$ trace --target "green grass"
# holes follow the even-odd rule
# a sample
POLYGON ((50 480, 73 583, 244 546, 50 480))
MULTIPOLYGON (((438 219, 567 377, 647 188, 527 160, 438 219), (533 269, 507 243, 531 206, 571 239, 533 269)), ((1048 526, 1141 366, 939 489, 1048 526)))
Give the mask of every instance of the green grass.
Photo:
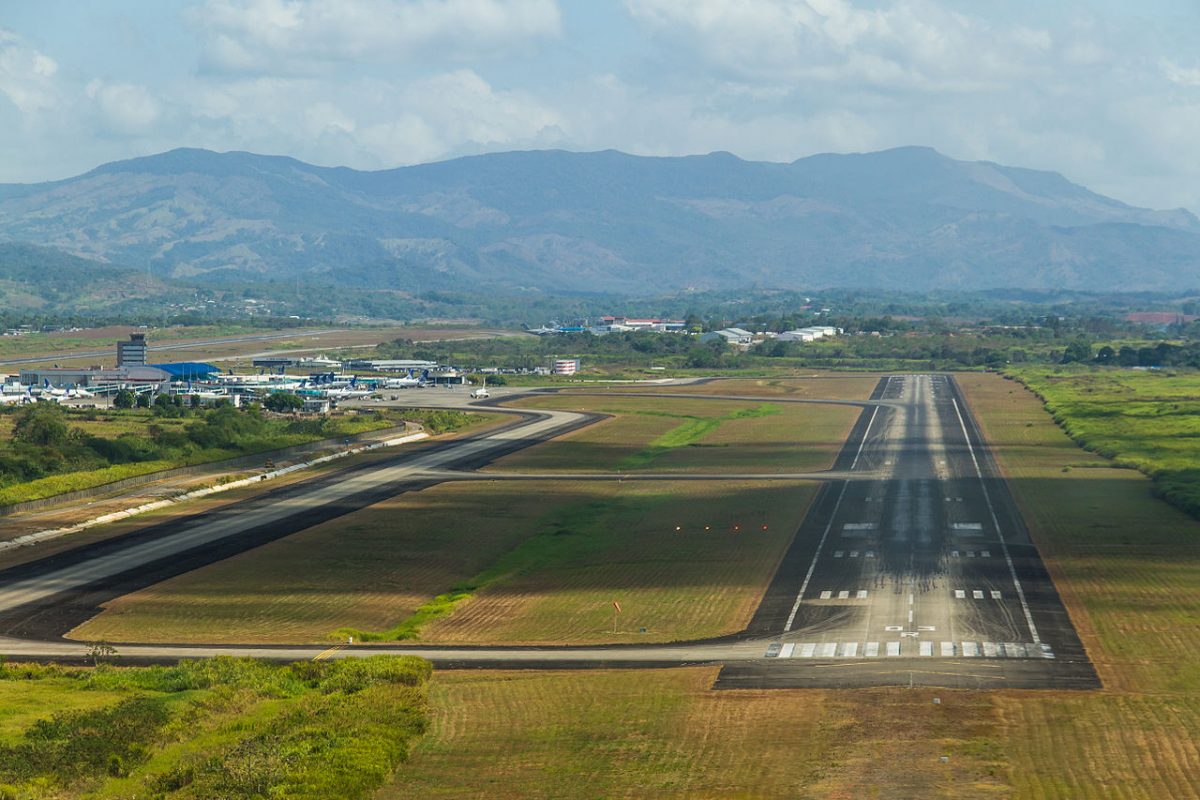
MULTIPOLYGON (((362 414, 337 418, 322 428, 309 431, 289 431, 283 422, 272 420, 265 434, 240 442, 237 448, 212 447, 192 450, 176 457, 124 463, 89 469, 78 469, 20 482, 0 488, 0 506, 48 498, 70 492, 94 488, 125 479, 185 466, 192 466, 326 440, 334 440, 398 425, 401 415, 362 414)), ((155 417, 147 411, 111 411, 100 414, 85 412, 68 413, 68 425, 88 435, 114 439, 124 436, 147 437, 155 430, 181 431, 185 425, 195 423, 190 419, 167 419, 155 417)), ((438 416, 434 433, 457 427, 438 416)), ((478 422, 478 415, 462 415, 465 425, 478 422)), ((6 426, 5 436, 11 428, 11 415, 0 415, 6 426)), ((0 456, 5 446, 0 442, 0 456)))
POLYGON ((1110 368, 1076 368, 1028 368, 1012 372, 1014 376, 1040 396, 1056 421, 1078 444, 1111 460, 1114 465, 1136 469, 1153 478, 1159 495, 1191 514, 1200 518, 1200 374, 1192 371, 1147 371, 1110 368))
POLYGON ((49 667, 5 667, 0 674, 0 710, 42 699, 38 714, 6 719, 7 734, 0 743, 0 794, 37 799, 84 795, 96 798, 183 798, 222 797, 365 798, 390 779, 426 726, 425 686, 430 674, 429 664, 418 659, 379 657, 341 661, 279 665, 225 657, 171 667, 72 669, 49 667))
MULTIPOLYGON (((688 419, 649 442, 645 448, 617 462, 616 470, 631 470, 646 469, 672 450, 696 444, 718 430, 724 422, 742 419, 756 419, 780 413, 779 405, 764 404, 756 407, 737 410, 721 416, 713 417, 693 417, 688 419)), ((663 412, 648 412, 656 415, 663 412)))

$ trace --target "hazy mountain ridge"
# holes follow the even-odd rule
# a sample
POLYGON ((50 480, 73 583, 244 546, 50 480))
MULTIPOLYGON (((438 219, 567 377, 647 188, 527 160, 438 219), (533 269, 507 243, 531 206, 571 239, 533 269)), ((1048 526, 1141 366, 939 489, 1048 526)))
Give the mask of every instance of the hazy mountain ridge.
POLYGON ((52 246, 79 255, 201 281, 273 279, 419 291, 465 287, 503 290, 660 292, 683 288, 871 286, 909 289, 1010 287, 1091 289, 1200 287, 1200 222, 1189 211, 1149 211, 1103 197, 1052 173, 949 159, 928 148, 913 147, 866 154, 813 156, 787 164, 744 161, 726 153, 674 158, 646 158, 615 152, 534 151, 491 154, 378 172, 312 166, 291 158, 185 149, 109 164, 75 178, 45 184, 0 186, 0 238, 52 246))

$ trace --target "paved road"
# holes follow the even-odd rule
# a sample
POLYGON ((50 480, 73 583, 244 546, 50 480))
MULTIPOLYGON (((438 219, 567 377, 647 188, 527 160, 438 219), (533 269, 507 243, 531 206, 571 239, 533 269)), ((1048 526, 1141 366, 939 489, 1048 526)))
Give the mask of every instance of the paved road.
MULTIPOLYGON (((337 658, 376 652, 421 655, 442 666, 590 667, 724 664, 717 687, 848 686, 906 683, 964 686, 1095 687, 1097 679, 1013 502, 951 377, 934 375, 884 378, 868 401, 852 433, 747 630, 719 640, 669 645, 541 648, 483 647, 351 647, 326 655, 337 658)), ((333 507, 337 514, 400 490, 437 483, 515 449, 544 440, 588 421, 583 415, 546 411, 522 424, 349 475, 309 483, 238 506, 235 513, 200 518, 162 537, 148 536, 112 553, 101 550, 0 572, 0 633, 37 636, 89 617, 103 600, 155 581, 156 565, 169 564, 174 573, 203 546, 209 562, 222 558, 220 542, 245 550, 238 537, 266 531, 277 537, 314 524, 333 507)), ((120 647, 126 657, 156 660, 226 653, 285 659, 316 657, 322 648, 129 645, 120 647)), ((69 657, 83 653, 78 643, 0 640, 0 651, 16 656, 69 657)), ((439 406, 462 402, 447 392, 435 397, 439 406)))

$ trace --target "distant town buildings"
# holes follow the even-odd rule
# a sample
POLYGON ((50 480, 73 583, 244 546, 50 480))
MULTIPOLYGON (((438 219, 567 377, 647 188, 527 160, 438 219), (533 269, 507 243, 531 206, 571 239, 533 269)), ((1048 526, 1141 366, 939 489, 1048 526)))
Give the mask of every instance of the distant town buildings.
POLYGON ((810 342, 821 338, 839 335, 842 333, 842 329, 831 326, 812 326, 784 332, 775 337, 776 341, 810 342))
POLYGON ((749 346, 752 342, 754 338, 754 334, 742 328, 733 327, 705 333, 700 336, 699 340, 705 343, 715 341, 722 341, 730 345, 749 346))

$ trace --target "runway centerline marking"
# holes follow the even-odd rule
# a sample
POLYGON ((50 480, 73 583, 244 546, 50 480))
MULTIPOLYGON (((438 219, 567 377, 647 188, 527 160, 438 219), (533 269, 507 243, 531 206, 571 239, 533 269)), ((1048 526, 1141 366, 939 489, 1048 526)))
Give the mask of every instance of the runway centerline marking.
POLYGON ((1040 644, 1041 640, 1036 628, 1029 605, 1027 601, 997 516, 985 481, 959 406, 957 399, 952 397, 952 402, 977 476, 1007 565, 1021 606, 1029 628, 1032 640, 1036 644, 1040 644))
MULTIPOLYGON (((790 632, 805 593, 811 580, 823 548, 837 515, 849 485, 849 481, 844 481, 840 491, 805 577, 784 627, 784 632, 790 632)), ((850 471, 854 470, 861 456, 869 437, 870 432, 879 410, 879 406, 875 406, 869 419, 858 449, 850 467, 850 471)))

